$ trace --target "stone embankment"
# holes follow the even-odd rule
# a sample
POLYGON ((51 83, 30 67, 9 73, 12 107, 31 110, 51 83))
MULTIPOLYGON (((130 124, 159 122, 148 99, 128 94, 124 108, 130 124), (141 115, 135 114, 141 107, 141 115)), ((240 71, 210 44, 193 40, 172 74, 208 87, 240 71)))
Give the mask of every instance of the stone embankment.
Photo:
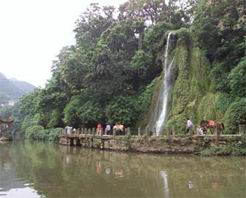
POLYGON ((59 143, 64 145, 73 146, 79 146, 87 148, 102 149, 102 150, 123 151, 139 152, 148 153, 155 153, 178 154, 193 154, 198 153, 202 150, 208 148, 212 146, 221 146, 233 143, 240 142, 241 138, 241 135, 226 135, 216 136, 212 135, 200 136, 171 136, 167 137, 147 136, 133 136, 129 135, 123 136, 116 136, 110 135, 98 136, 90 134, 74 134, 72 135, 64 135, 60 136, 59 143))

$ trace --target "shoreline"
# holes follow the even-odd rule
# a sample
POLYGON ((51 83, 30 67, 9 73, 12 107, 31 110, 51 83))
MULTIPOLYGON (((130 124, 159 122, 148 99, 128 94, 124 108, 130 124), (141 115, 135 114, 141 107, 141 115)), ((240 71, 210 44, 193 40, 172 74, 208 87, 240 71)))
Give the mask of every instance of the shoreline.
POLYGON ((218 155, 224 156, 233 155, 246 156, 246 149, 241 152, 240 148, 240 144, 243 140, 242 135, 230 135, 214 136, 210 135, 206 136, 187 136, 185 137, 179 136, 162 137, 150 136, 98 136, 87 134, 75 134, 71 135, 63 135, 59 137, 59 144, 69 146, 79 146, 85 148, 89 148, 101 150, 140 153, 165 154, 178 154, 191 155, 220 156, 218 155), (230 147, 233 150, 229 150, 230 147))

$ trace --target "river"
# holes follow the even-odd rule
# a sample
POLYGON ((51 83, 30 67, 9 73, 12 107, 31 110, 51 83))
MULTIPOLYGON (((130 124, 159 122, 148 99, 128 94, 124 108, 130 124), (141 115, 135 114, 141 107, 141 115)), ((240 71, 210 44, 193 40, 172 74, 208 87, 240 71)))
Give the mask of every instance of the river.
POLYGON ((220 198, 229 197, 240 198, 246 197, 246 158, 234 157, 211 157, 163 155, 140 154, 130 153, 122 153, 85 149, 73 147, 60 146, 53 144, 21 142, 15 142, 8 144, 0 144, 0 197, 17 198, 66 198, 89 197, 113 197, 170 198, 220 198))

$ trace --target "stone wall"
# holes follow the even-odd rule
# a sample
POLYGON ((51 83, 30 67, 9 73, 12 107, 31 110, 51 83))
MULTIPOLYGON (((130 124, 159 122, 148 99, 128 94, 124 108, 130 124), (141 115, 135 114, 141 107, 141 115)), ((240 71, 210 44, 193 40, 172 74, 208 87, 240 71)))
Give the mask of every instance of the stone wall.
POLYGON ((151 136, 152 137, 144 136, 112 136, 108 137, 88 136, 77 136, 69 137, 65 136, 61 137, 59 143, 64 145, 75 146, 81 146, 87 148, 91 148, 108 150, 119 151, 129 151, 133 152, 154 153, 180 154, 193 154, 197 153, 202 150, 208 148, 212 146, 223 146, 228 144, 240 142, 242 136, 238 135, 232 136, 222 136, 218 137, 214 136, 193 136, 188 137, 176 136, 174 137, 170 136, 169 138, 165 137, 161 137, 151 136))

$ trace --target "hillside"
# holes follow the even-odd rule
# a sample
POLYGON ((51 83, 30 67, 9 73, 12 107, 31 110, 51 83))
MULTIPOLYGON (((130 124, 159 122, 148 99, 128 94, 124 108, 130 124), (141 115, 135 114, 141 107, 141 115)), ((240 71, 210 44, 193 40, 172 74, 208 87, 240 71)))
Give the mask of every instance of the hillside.
POLYGON ((26 82, 20 81, 15 80, 15 81, 8 79, 1 73, 0 74, 0 102, 1 104, 5 104, 9 101, 12 100, 10 101, 16 100, 21 96, 34 90, 35 88, 34 86, 26 82))
POLYGON ((10 80, 15 86, 15 87, 19 88, 22 92, 23 93, 28 93, 33 91, 36 87, 33 85, 29 83, 24 81, 20 81, 16 79, 10 79, 10 80))

